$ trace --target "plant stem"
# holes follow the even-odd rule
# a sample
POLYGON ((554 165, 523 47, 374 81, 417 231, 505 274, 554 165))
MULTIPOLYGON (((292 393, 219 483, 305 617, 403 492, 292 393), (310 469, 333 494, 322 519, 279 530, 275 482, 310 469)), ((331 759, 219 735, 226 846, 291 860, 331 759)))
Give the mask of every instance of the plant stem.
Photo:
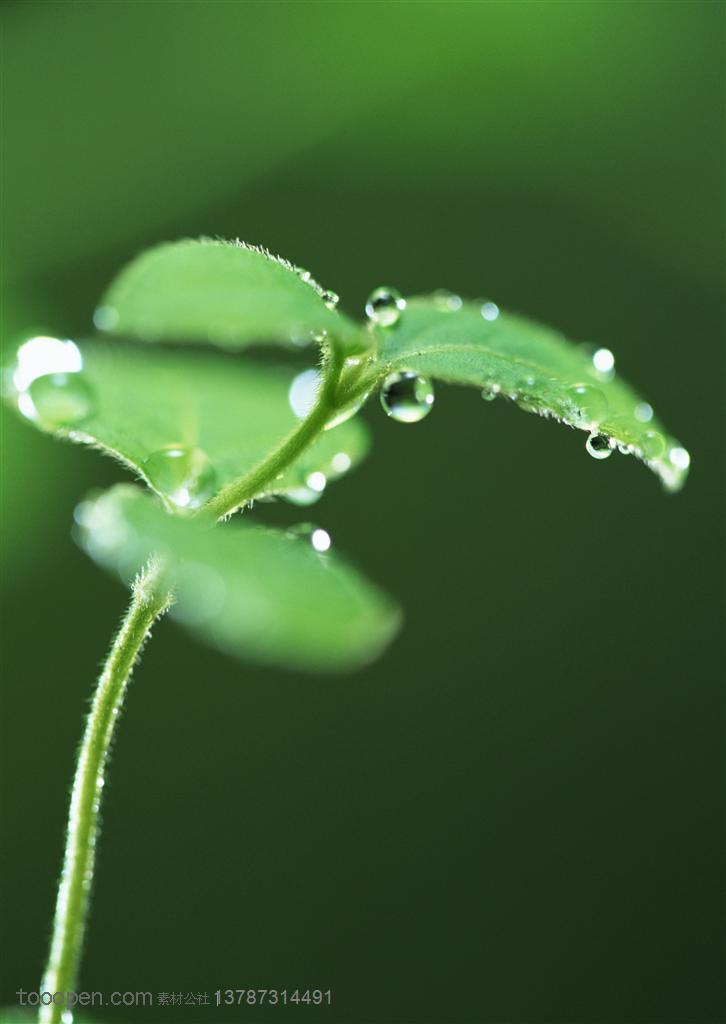
MULTIPOLYGON (((168 608, 172 598, 161 583, 161 565, 151 563, 135 580, 131 603, 113 644, 99 679, 79 752, 71 797, 63 867, 58 892, 49 958, 40 993, 64 993, 75 990, 79 962, 88 911, 99 823, 99 812, 107 762, 117 719, 135 662, 155 620, 168 608)), ((64 1006, 52 1004, 40 1008, 40 1024, 57 1024, 63 1020, 64 1006)))
MULTIPOLYGON (((106 766, 116 721, 135 662, 154 622, 171 604, 172 596, 161 582, 161 563, 153 561, 135 581, 130 607, 114 642, 99 680, 79 753, 71 798, 64 862, 57 898, 50 954, 40 994, 74 992, 88 911, 99 824, 99 811, 106 766)), ((259 494, 290 465, 324 428, 337 408, 336 400, 344 358, 335 348, 325 354, 322 370, 322 384, 314 408, 279 447, 254 469, 221 491, 199 511, 205 517, 224 518, 259 494)), ((52 1003, 40 1009, 39 1024, 60 1024, 63 1019, 64 1005, 52 1003)))
POLYGON ((336 394, 343 364, 343 355, 333 348, 326 355, 322 371, 322 383, 315 406, 308 415, 273 453, 267 456, 265 460, 241 478, 225 487, 199 511, 204 515, 219 519, 226 517, 260 494, 273 481, 309 446, 330 420, 336 408, 336 394))

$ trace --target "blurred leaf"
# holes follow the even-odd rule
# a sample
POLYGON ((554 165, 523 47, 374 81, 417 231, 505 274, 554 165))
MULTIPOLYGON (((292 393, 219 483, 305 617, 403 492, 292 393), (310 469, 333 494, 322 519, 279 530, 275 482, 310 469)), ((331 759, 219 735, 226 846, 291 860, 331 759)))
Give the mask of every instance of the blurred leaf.
POLYGON ((225 652, 278 664, 309 669, 345 669, 375 658, 397 631, 400 616, 390 600, 332 553, 318 553, 311 540, 322 549, 329 539, 323 531, 298 536, 237 521, 212 528, 198 520, 166 515, 153 499, 132 485, 119 485, 78 507, 79 542, 98 563, 115 570, 128 582, 151 554, 157 552, 163 559, 177 599, 172 614, 194 633, 225 652))
POLYGON ((326 332, 331 340, 351 349, 366 347, 360 327, 326 305, 326 296, 338 298, 325 290, 305 271, 298 272, 293 265, 245 243, 204 240, 182 240, 148 250, 122 270, 104 296, 95 318, 97 325, 114 333, 147 341, 185 341, 210 342, 228 348, 241 348, 257 342, 308 342, 312 333, 326 332))
POLYGON ((378 329, 379 345, 377 365, 371 371, 382 376, 393 371, 407 370, 453 383, 473 385, 482 389, 486 397, 501 396, 515 400, 522 408, 593 433, 646 462, 672 491, 681 488, 687 475, 689 455, 658 423, 650 406, 608 368, 610 353, 602 348, 596 355, 588 347, 573 345, 555 331, 512 314, 499 312, 492 304, 461 303, 456 297, 440 297, 412 299, 394 328, 378 329))
MULTIPOLYGON (((99 449, 121 460, 173 505, 194 508, 263 460, 298 423, 287 396, 296 372, 280 367, 264 366, 222 354, 184 350, 162 350, 96 339, 77 344, 39 337, 28 342, 14 375, 21 392, 15 396, 19 409, 41 429, 99 449), (23 374, 66 369, 77 372, 45 372, 28 383, 23 374)), ((312 472, 325 474, 318 486, 342 474, 365 455, 368 445, 367 432, 361 421, 351 420, 323 433, 265 493, 316 497, 304 488, 312 472)))

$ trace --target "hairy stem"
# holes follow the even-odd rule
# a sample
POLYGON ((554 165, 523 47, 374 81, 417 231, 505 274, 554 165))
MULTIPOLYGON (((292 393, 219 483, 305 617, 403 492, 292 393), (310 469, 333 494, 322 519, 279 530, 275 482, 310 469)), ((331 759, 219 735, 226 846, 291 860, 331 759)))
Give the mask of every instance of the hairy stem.
POLYGON ((224 488, 199 511, 204 515, 219 519, 229 515, 260 494, 311 444, 329 421, 337 407, 336 395, 343 365, 343 355, 334 349, 327 353, 323 367, 322 382, 315 405, 309 414, 282 443, 278 448, 261 463, 238 480, 224 488))
MULTIPOLYGON (((171 604, 172 596, 161 582, 162 566, 157 562, 139 576, 134 586, 132 601, 100 677, 80 749, 71 798, 64 863, 58 892, 50 953, 41 993, 59 993, 58 1000, 40 1008, 40 1024, 60 1024, 63 1018, 62 994, 74 990, 88 911, 99 824, 99 811, 106 766, 116 721, 135 662, 154 622, 171 604)), ((342 354, 332 348, 325 355, 320 392, 313 410, 276 450, 250 472, 225 488, 199 511, 203 516, 216 519, 224 518, 265 490, 315 439, 332 417, 339 403, 338 388, 344 361, 342 354)))
MULTIPOLYGON (((88 911, 99 823, 99 810, 110 748, 118 715, 135 662, 155 620, 168 608, 172 599, 161 583, 161 568, 157 563, 143 571, 134 584, 132 601, 100 675, 79 752, 71 796, 64 861, 58 892, 49 958, 40 993, 63 993, 75 990, 79 962, 88 911)), ((59 995, 57 1002, 41 1007, 39 1021, 43 1024, 57 1024, 62 1021, 64 1009, 59 995)))

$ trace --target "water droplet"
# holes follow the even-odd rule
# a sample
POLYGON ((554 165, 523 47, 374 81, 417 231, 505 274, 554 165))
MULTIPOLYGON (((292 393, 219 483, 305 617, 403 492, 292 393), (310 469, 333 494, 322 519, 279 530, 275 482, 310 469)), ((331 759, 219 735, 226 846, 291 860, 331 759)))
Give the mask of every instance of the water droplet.
POLYGON ((298 276, 303 282, 308 283, 311 279, 311 273, 307 269, 297 266, 294 267, 295 272, 298 276))
POLYGON ((439 289, 433 295, 433 299, 435 306, 439 311, 446 312, 454 312, 461 309, 463 302, 460 296, 444 289, 439 289))
POLYGON ((501 386, 496 383, 488 383, 481 392, 481 397, 486 401, 492 401, 501 394, 501 386))
POLYGON ((669 456, 671 463, 677 468, 683 471, 687 470, 690 465, 690 454, 686 449, 680 446, 675 446, 670 449, 669 456))
POLYGON ((16 366, 14 370, 12 380, 15 389, 19 394, 27 391, 33 381, 39 377, 56 373, 76 373, 82 369, 83 363, 81 352, 75 342, 42 335, 29 338, 18 348, 16 356, 16 366))
POLYGON ((602 392, 597 388, 588 384, 579 384, 567 389, 566 395, 569 400, 575 407, 577 425, 584 426, 601 422, 607 414, 608 406, 607 400, 602 392))
POLYGON ((94 312, 93 317, 94 326, 101 331, 109 331, 114 329, 118 323, 119 319, 119 314, 116 308, 108 305, 99 306, 94 312))
POLYGON ((639 446, 645 458, 652 459, 657 459, 664 453, 666 445, 665 439, 658 431, 648 430, 641 435, 638 441, 639 446))
POLYGON ((429 413, 434 401, 434 390, 430 379, 410 371, 399 371, 391 374, 385 379, 381 393, 381 403, 387 415, 399 422, 408 423, 419 422, 429 413))
POLYGON ((299 487, 287 491, 281 495, 285 500, 294 505, 300 507, 308 507, 318 502, 322 496, 322 491, 318 492, 308 487, 299 487))
POLYGON ((307 487, 313 491, 322 494, 327 484, 327 479, 324 473, 320 471, 314 471, 308 475, 305 482, 307 487))
POLYGON ((316 552, 324 553, 331 549, 332 541, 330 534, 322 528, 312 523, 302 523, 291 527, 287 532, 289 536, 307 539, 316 552))
POLYGON ((613 451, 613 447, 610 439, 607 435, 596 433, 591 433, 588 437, 586 443, 586 450, 594 459, 601 460, 609 458, 613 451))
POLYGON ((144 461, 144 471, 152 486, 179 508, 191 509, 199 507, 214 494, 216 486, 216 473, 206 453, 199 448, 183 446, 169 446, 153 453, 144 461))
POLYGON ((634 417, 640 422, 645 423, 649 422, 653 418, 654 412, 652 406, 646 402, 642 402, 637 404, 634 410, 634 417))
POLYGON ((367 317, 375 326, 390 327, 397 323, 406 305, 406 301, 397 290, 384 286, 375 289, 369 296, 366 302, 365 309, 367 317))
POLYGON ((496 303, 489 301, 485 301, 481 307, 481 314, 484 320, 489 322, 494 321, 499 317, 500 311, 496 303))
POLYGON ((334 472, 341 475, 347 472, 350 468, 352 464, 351 457, 345 452, 339 452, 334 455, 331 461, 331 464, 334 472))
POLYGON ((339 302, 339 296, 335 293, 329 290, 324 290, 321 295, 321 297, 326 307, 330 310, 334 310, 337 306, 339 302))
POLYGON ((609 378, 614 374, 615 362, 615 358, 612 352, 606 348, 599 348, 592 354, 592 361, 594 369, 599 373, 609 378))
POLYGON ((80 422, 91 414, 95 404, 93 391, 82 372, 78 371, 73 373, 53 373, 38 377, 31 383, 25 396, 30 402, 19 403, 20 410, 31 419, 37 419, 48 427, 67 427, 80 422))
POLYGON ((320 384, 320 373, 318 369, 313 368, 304 371, 296 376, 291 383, 288 395, 290 405, 296 417, 303 419, 310 413, 315 404, 320 384))

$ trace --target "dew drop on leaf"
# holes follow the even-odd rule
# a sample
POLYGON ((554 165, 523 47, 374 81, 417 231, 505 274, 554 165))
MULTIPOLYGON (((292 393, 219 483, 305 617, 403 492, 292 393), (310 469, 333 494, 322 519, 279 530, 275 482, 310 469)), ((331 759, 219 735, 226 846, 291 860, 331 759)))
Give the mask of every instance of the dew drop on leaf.
POLYGON ((460 310, 463 304, 462 298, 456 294, 444 289, 439 289, 432 296, 436 309, 442 312, 454 312, 460 310))
POLYGON ((341 475, 347 472, 350 468, 352 464, 351 457, 345 452, 337 452, 332 459, 332 467, 335 473, 341 475))
POLYGON ((319 369, 312 368, 304 371, 297 375, 291 383, 288 395, 288 399, 292 410, 297 418, 303 419, 311 412, 315 405, 321 381, 319 369))
POLYGON ((307 476, 305 483, 307 488, 318 494, 322 494, 327 484, 327 479, 324 473, 320 471, 314 471, 307 476))
POLYGON ((329 290, 322 291, 321 297, 326 307, 330 310, 334 310, 337 306, 339 302, 339 296, 335 293, 329 290))
POLYGON ((493 400, 500 395, 501 391, 500 385, 496 383, 491 383, 481 390, 481 397, 488 402, 493 400))
POLYGON ((287 532, 289 536, 303 539, 308 541, 315 551, 322 553, 327 552, 332 547, 332 540, 330 534, 324 529, 312 523, 302 523, 291 527, 287 532))
POLYGON ((19 402, 20 410, 31 419, 36 419, 49 428, 68 427, 81 422, 93 412, 95 402, 93 390, 81 371, 52 373, 37 377, 30 385, 25 396, 30 402, 19 402))
POLYGON ((143 469, 152 486, 179 509, 191 509, 198 508, 214 494, 217 482, 214 469, 206 453, 199 448, 188 446, 169 446, 155 452, 144 461, 143 469))
POLYGON ((690 453, 684 448, 679 446, 675 446, 670 449, 669 456, 671 462, 677 469, 685 471, 690 467, 690 453))
POLYGON ((592 354, 592 361, 594 369, 600 374, 609 379, 614 375, 615 363, 613 352, 606 348, 599 348, 592 354))
POLYGON ((609 458, 614 449, 613 449, 610 438, 606 435, 597 433, 591 433, 588 437, 586 443, 586 449, 589 455, 598 460, 603 460, 609 458))
POLYGON ((639 437, 639 446, 645 458, 652 459, 656 459, 663 455, 666 445, 665 438, 659 432, 651 430, 647 430, 639 437))
POLYGON ((284 500, 298 507, 308 507, 318 502, 322 497, 324 491, 316 491, 306 485, 283 492, 281 496, 284 500))
POLYGON ((391 374, 385 379, 381 392, 381 403, 387 415, 399 422, 406 423, 419 422, 430 412, 434 402, 434 390, 430 379, 410 371, 398 371, 391 374))
POLYGON ((397 290, 383 286, 375 289, 369 296, 366 302, 365 311, 370 322, 376 326, 385 327, 390 327, 397 323, 406 305, 406 301, 397 290))
POLYGON ((646 402, 641 402, 636 405, 634 411, 634 417, 640 422, 645 423, 649 422, 653 418, 654 412, 652 406, 646 402))
POLYGON ((481 307, 481 315, 485 321, 492 322, 496 320, 499 316, 500 310, 496 303, 486 300, 481 307))
POLYGON ((602 391, 590 384, 578 384, 567 389, 566 395, 575 408, 576 412, 575 418, 578 425, 583 426, 600 422, 605 418, 608 408, 607 400, 602 391))
POLYGON ((16 362, 12 376, 12 383, 15 390, 20 393, 26 391, 34 380, 42 376, 59 373, 74 373, 82 370, 83 362, 80 350, 74 342, 44 335, 39 335, 30 338, 20 345, 16 354, 16 362))
POLYGON ((95 327, 100 331, 109 331, 115 328, 119 320, 119 314, 115 307, 108 305, 103 305, 96 308, 93 315, 93 322, 95 327))

